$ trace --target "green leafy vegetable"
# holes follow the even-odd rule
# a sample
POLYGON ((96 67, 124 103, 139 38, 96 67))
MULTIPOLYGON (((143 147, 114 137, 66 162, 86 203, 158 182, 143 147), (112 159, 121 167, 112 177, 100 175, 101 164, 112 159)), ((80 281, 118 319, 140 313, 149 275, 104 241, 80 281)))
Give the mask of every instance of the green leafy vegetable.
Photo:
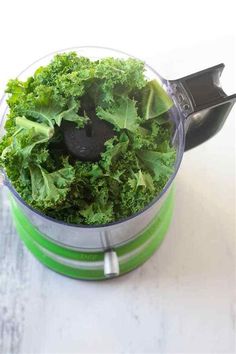
POLYGON ((129 181, 130 185, 133 189, 137 189, 139 186, 144 187, 150 189, 150 191, 152 191, 154 190, 154 186, 152 178, 149 173, 143 173, 140 169, 138 172, 133 174, 133 178, 130 178, 129 181))
POLYGON ((157 182, 161 177, 165 177, 169 175, 173 172, 173 168, 172 168, 175 158, 175 152, 174 150, 169 152, 161 152, 144 150, 140 150, 137 154, 145 167, 153 173, 154 177, 154 178, 157 182))
POLYGON ((161 86, 160 86, 156 80, 153 80, 149 82, 148 83, 143 90, 142 95, 142 110, 143 118, 146 120, 155 118, 166 112, 170 109, 172 105, 172 101, 161 86))
POLYGON ((36 165, 30 166, 30 170, 32 189, 32 196, 35 205, 39 205, 44 208, 53 207, 59 203, 60 204, 64 202, 66 198, 68 192, 73 181, 75 174, 74 170, 72 166, 68 166, 61 169, 55 172, 49 173, 41 167, 36 165))
POLYGON ((15 124, 21 128, 28 129, 34 129, 35 135, 41 135, 47 137, 48 139, 52 137, 54 133, 54 128, 52 127, 50 127, 42 123, 40 123, 34 122, 30 120, 23 116, 24 117, 16 117, 15 120, 15 124))
POLYGON ((104 224, 125 218, 141 210, 159 194, 166 184, 172 173, 177 151, 171 146, 172 127, 168 112, 172 105, 172 101, 156 80, 148 81, 145 75, 145 67, 143 62, 132 58, 126 59, 105 58, 94 61, 71 52, 57 55, 47 66, 39 67, 34 74, 25 81, 17 79, 9 81, 7 87, 9 111, 5 125, 6 132, 0 143, 0 167, 4 169, 13 187, 28 204, 49 216, 67 222, 77 224, 104 224), (113 127, 115 136, 105 142, 99 161, 91 162, 77 161, 68 153, 63 136, 64 122, 74 123, 74 129, 82 129, 92 122, 94 117, 110 123, 113 127))
POLYGON ((127 129, 133 132, 134 132, 138 129, 139 125, 140 119, 137 114, 137 110, 136 108, 135 101, 130 99, 129 97, 122 97, 122 98, 118 100, 118 104, 115 106, 113 106, 111 110, 107 109, 107 110, 100 108, 97 109, 97 113, 100 118, 109 122, 114 125, 116 129, 120 130, 123 129, 127 129))

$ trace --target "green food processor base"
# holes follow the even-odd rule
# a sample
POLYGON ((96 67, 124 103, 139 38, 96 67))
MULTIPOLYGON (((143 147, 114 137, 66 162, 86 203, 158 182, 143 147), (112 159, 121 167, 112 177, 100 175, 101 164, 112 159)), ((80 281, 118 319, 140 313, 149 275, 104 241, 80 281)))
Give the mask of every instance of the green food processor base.
MULTIPOLYGON (((16 202, 11 197, 11 207, 13 219, 18 233, 21 239, 26 246, 34 255, 42 263, 49 268, 61 274, 75 278, 89 280, 98 280, 107 279, 104 274, 104 252, 85 252, 67 248, 50 240, 36 229, 27 218, 16 202)), ((155 251, 160 245, 167 231, 172 218, 173 206, 173 196, 174 192, 172 188, 167 197, 159 212, 146 229, 139 234, 136 238, 122 246, 114 248, 119 260, 120 275, 124 274, 136 268, 145 262, 155 251)))

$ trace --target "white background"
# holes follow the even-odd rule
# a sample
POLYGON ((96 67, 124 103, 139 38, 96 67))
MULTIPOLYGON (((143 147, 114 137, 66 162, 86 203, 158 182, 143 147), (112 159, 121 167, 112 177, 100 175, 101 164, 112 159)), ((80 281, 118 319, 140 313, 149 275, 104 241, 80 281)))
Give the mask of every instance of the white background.
MULTIPOLYGON (((235 275, 235 126, 236 111, 235 107, 220 133, 205 144, 185 154, 176 182, 176 205, 174 219, 167 237, 158 252, 141 268, 121 278, 101 283, 75 281, 53 273, 37 263, 18 241, 11 223, 5 199, 0 194, 1 204, 0 237, 5 240, 5 248, 0 250, 0 353, 5 354, 98 353, 235 353, 236 280, 235 275)), ((106 1, 100 0, 68 1, 6 1, 0 3, 0 90, 3 91, 6 81, 15 76, 31 62, 52 51, 73 46, 90 45, 107 46, 125 51, 143 59, 157 69, 162 76, 174 79, 222 62, 226 64, 222 79, 223 88, 228 94, 236 92, 235 35, 235 13, 232 1, 130 1, 106 1)))

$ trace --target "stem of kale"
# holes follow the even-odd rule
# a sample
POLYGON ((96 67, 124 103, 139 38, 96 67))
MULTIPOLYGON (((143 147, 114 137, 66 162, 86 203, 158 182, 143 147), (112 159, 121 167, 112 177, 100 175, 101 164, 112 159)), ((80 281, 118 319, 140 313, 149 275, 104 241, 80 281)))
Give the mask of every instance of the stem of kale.
POLYGON ((15 120, 16 125, 22 128, 26 129, 30 129, 34 128, 37 133, 40 134, 41 134, 49 138, 50 138, 53 136, 54 132, 54 128, 48 126, 44 124, 32 121, 23 116, 24 117, 16 117, 15 120))

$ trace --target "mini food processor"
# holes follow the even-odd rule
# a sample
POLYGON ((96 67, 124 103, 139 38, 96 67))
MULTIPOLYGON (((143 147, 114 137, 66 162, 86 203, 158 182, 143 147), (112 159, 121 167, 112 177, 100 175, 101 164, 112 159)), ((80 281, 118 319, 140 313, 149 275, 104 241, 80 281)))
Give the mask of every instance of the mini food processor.
MULTIPOLYGON (((176 158, 173 168, 173 172, 165 186, 159 195, 141 211, 127 218, 116 222, 103 225, 78 225, 66 223, 47 216, 27 204, 14 189, 4 170, 0 170, 0 184, 8 189, 12 215, 13 220, 18 233, 23 242, 39 261, 53 270, 67 276, 80 279, 97 280, 115 277, 131 271, 146 261, 154 252, 158 248, 167 232, 172 217, 174 201, 173 184, 181 162, 184 152, 206 141, 221 129, 236 99, 236 95, 227 96, 220 85, 220 77, 225 64, 220 64, 176 80, 164 80, 151 66, 145 65, 145 74, 148 79, 154 79, 158 81, 174 103, 168 113, 174 127, 172 143, 176 150, 176 158)), ((53 53, 37 61, 25 69, 18 77, 23 80, 32 75, 39 66, 47 65, 55 54, 74 51, 80 56, 88 57, 92 60, 96 60, 106 57, 126 58, 131 57, 122 52, 106 48, 94 47, 79 47, 53 53)), ((4 133, 4 124, 8 110, 5 95, 0 102, 0 138, 4 133)), ((102 140, 111 137, 111 132, 103 127, 97 128, 102 140)), ((97 141, 99 144, 99 135, 97 141)))

